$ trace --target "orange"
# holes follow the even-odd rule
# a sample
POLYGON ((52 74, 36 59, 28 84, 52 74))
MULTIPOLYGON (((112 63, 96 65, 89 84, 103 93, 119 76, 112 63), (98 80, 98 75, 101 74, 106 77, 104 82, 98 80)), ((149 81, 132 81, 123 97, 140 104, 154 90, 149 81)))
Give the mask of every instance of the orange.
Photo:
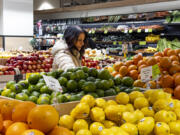
POLYGON ((5 133, 9 126, 13 124, 13 121, 9 120, 4 120, 3 122, 3 126, 2 133, 5 133))
POLYGON ((132 70, 136 70, 137 68, 137 66, 135 65, 130 65, 128 68, 128 72, 130 72, 132 70))
POLYGON ((144 60, 140 60, 137 65, 138 67, 142 65, 146 65, 146 62, 144 60))
POLYGON ((170 48, 166 48, 165 50, 164 48, 164 56, 167 56, 167 52, 171 49, 170 48))
POLYGON ((3 127, 3 118, 1 114, 0 115, 0 133, 2 131, 3 127))
POLYGON ((172 88, 174 85, 174 78, 172 76, 168 75, 165 75, 161 77, 160 80, 162 88, 172 88))
POLYGON ((129 60, 125 62, 125 65, 128 67, 133 64, 133 60, 129 60))
POLYGON ((39 105, 41 106, 37 106, 32 109, 29 113, 27 120, 29 127, 33 129, 37 129, 45 133, 46 133, 53 129, 58 123, 59 119, 59 115, 55 108, 53 106, 49 105, 39 105))
POLYGON ((169 57, 161 57, 160 60, 160 66, 163 68, 169 68, 171 65, 171 61, 169 57))
POLYGON ((26 130, 20 135, 46 135, 44 133, 38 130, 32 129, 28 130, 26 130))
POLYGON ((113 67, 115 71, 119 71, 120 67, 124 65, 123 64, 122 62, 116 62, 113 66, 113 67))
POLYGON ((119 70, 119 72, 122 76, 126 76, 128 72, 128 68, 125 66, 121 66, 119 70))
POLYGON ((148 57, 146 62, 148 66, 151 66, 156 64, 157 63, 156 59, 152 57, 148 57))
POLYGON ((15 123, 10 126, 9 127, 6 132, 6 135, 21 135, 24 131, 28 129, 28 125, 24 123, 20 122, 17 122, 15 123))
POLYGON ((139 75, 137 70, 131 70, 129 73, 130 77, 131 77, 135 80, 139 79, 138 78, 138 74, 139 75))
POLYGON ((57 126, 47 135, 72 135, 72 133, 66 128, 57 126))
POLYGON ((172 65, 169 70, 169 73, 172 75, 176 73, 180 72, 180 65, 172 65))
POLYGON ((179 61, 179 60, 178 56, 174 55, 173 55, 171 56, 170 57, 171 61, 179 61))
POLYGON ((175 82, 176 87, 177 86, 180 85, 180 73, 176 73, 173 78, 174 78, 175 82))
POLYGON ((173 92, 174 92, 172 88, 164 88, 163 91, 168 93, 173 94, 173 92))
POLYGON ((20 102, 15 100, 11 101, 13 100, 8 100, 7 102, 2 105, 1 109, 1 113, 3 117, 4 120, 12 120, 12 111, 15 106, 16 105, 20 102))
POLYGON ((111 74, 113 74, 111 75, 115 77, 118 73, 117 71, 113 71, 111 74))
POLYGON ((24 102, 22 102, 15 106, 15 107, 12 114, 12 120, 15 122, 26 122, 27 121, 27 117, 29 113, 29 112, 37 105, 32 102, 28 101, 24 102))
POLYGON ((158 56, 163 57, 163 56, 162 52, 157 52, 153 55, 156 56, 158 56))
POLYGON ((176 54, 175 50, 171 50, 171 49, 167 51, 167 56, 169 56, 176 55, 176 54))

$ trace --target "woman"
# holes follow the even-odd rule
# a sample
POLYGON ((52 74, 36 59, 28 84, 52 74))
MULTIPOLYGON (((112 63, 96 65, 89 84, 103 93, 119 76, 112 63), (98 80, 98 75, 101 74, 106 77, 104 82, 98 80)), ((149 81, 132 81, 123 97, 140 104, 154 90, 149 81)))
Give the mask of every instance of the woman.
POLYGON ((64 36, 63 40, 60 40, 56 42, 56 43, 52 49, 52 54, 54 58, 53 67, 53 69, 59 69, 66 70, 70 68, 73 68, 81 66, 81 59, 85 51, 85 48, 87 44, 87 35, 85 31, 81 28, 78 26, 71 26, 67 28, 64 33, 64 36))

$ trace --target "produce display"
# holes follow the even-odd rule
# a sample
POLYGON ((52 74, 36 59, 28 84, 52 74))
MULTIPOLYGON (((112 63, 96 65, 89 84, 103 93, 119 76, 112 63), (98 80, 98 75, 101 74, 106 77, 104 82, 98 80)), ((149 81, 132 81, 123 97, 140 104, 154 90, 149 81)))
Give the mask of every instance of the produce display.
POLYGON ((124 92, 120 92, 115 98, 115 100, 105 100, 101 98, 94 99, 92 96, 88 95, 84 96, 80 101, 71 111, 69 115, 68 114, 61 116, 59 122, 60 126, 62 126, 71 130, 77 135, 179 135, 180 133, 180 101, 172 98, 171 95, 161 90, 148 90, 143 93, 138 91, 134 91, 128 94, 124 92))
POLYGON ((121 91, 129 92, 134 90, 138 88, 132 88, 134 81, 131 77, 126 77, 122 78, 116 77, 111 76, 111 75, 108 70, 104 69, 98 70, 94 68, 80 67, 79 68, 71 69, 64 71, 60 70, 46 73, 34 74, 30 75, 28 79, 26 80, 22 80, 17 83, 11 81, 6 84, 6 88, 2 89, 1 91, 1 95, 4 96, 17 99, 19 100, 28 101, 32 101, 38 104, 47 104, 60 103, 72 101, 77 101, 81 99, 81 97, 85 95, 85 94, 89 94, 97 98, 98 97, 112 96, 115 95, 121 91), (56 92, 49 88, 46 84, 42 76, 43 75, 45 75, 53 77, 57 79, 62 87, 63 92, 57 91, 59 92, 56 92))
POLYGON ((14 69, 12 66, 1 66, 0 64, 0 75, 14 75, 15 74, 14 69))
POLYGON ((173 11, 170 15, 166 17, 166 22, 169 23, 180 23, 180 11, 176 10, 178 11, 173 11))
POLYGON ((52 67, 53 60, 52 56, 49 51, 44 51, 46 52, 39 51, 41 52, 32 53, 28 55, 25 55, 21 54, 17 56, 13 57, 11 57, 7 60, 6 65, 6 66, 10 67, 17 68, 21 71, 22 74, 26 73, 41 72, 49 72, 52 67))
POLYGON ((3 135, 72 135, 71 131, 66 128, 58 126, 59 118, 59 114, 55 108, 49 105, 43 105, 35 106, 37 105, 32 102, 28 102, 30 101, 23 102, 11 100, 0 99, 0 108, 1 112, 0 117, 0 133, 3 135))

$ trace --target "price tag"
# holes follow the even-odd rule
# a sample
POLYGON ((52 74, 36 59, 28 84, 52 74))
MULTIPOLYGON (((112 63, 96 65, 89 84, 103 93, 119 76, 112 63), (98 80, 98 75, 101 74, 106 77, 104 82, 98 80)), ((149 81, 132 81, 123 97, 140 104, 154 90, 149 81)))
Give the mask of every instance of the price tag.
POLYGON ((26 73, 26 81, 28 79, 30 75, 35 74, 40 74, 38 73, 26 73))
POLYGON ((152 66, 147 67, 143 68, 142 68, 140 73, 142 82, 147 82, 151 80, 152 80, 152 66))
POLYGON ((146 41, 139 41, 139 45, 146 45, 146 41))
POLYGON ((153 80, 156 80, 160 75, 160 70, 158 65, 156 64, 157 65, 153 65, 152 68, 152 76, 153 80))
POLYGON ((92 30, 92 34, 95 34, 95 30, 92 30))
POLYGON ((118 44, 121 45, 122 45, 122 41, 119 41, 118 44))
POLYGON ((116 45, 118 43, 115 41, 114 40, 113 45, 116 45))
POLYGON ((137 32, 140 33, 141 33, 141 29, 138 29, 137 32))
POLYGON ((87 33, 91 34, 93 32, 91 30, 87 33))
POLYGON ((149 29, 145 29, 145 33, 148 33, 149 31, 149 29))
POLYGON ((52 90, 55 91, 59 92, 57 91, 63 92, 62 87, 60 85, 58 80, 52 77, 43 75, 43 77, 47 86, 52 90))
POLYGON ((106 30, 105 29, 104 34, 107 34, 108 32, 108 30, 106 30))
POLYGON ((125 29, 124 33, 128 33, 128 31, 129 30, 125 29))
POLYGON ((148 29, 148 32, 152 33, 152 29, 148 29))
POLYGON ((129 33, 132 33, 134 31, 131 29, 130 28, 129 33))

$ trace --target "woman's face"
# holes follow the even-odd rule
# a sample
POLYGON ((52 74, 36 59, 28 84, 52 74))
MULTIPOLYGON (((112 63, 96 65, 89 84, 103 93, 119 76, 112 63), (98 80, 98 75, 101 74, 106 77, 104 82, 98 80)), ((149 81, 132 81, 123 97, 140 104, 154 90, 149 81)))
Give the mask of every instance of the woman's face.
POLYGON ((84 46, 85 34, 83 33, 81 33, 78 38, 77 42, 75 44, 76 48, 80 51, 83 46, 84 46))

